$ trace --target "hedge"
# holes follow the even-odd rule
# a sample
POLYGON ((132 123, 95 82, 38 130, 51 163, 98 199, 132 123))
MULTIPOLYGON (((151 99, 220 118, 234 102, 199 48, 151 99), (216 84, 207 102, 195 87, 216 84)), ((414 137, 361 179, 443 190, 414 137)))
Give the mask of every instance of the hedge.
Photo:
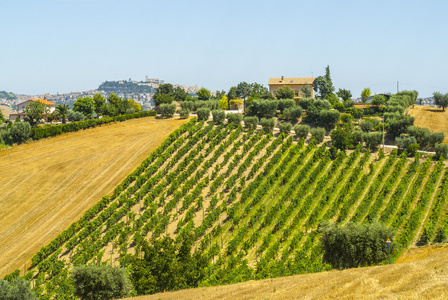
POLYGON ((31 139, 37 140, 58 135, 63 133, 79 131, 80 130, 90 128, 109 123, 114 122, 120 122, 125 121, 130 119, 139 118, 156 115, 156 111, 147 111, 138 113, 109 117, 104 117, 101 119, 92 119, 64 124, 58 125, 48 125, 50 126, 31 128, 31 139))

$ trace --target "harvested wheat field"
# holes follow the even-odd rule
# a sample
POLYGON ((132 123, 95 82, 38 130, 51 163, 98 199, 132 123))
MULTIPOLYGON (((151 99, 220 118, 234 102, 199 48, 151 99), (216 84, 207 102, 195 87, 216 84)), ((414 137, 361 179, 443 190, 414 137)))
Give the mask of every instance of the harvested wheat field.
POLYGON ((46 245, 78 219, 92 206, 104 196, 108 194, 154 150, 166 139, 168 135, 187 120, 163 120, 147 117, 140 119, 135 119, 76 132, 17 146, 0 151, 0 278, 18 268, 23 270, 25 261, 29 267, 31 258, 41 247, 46 245))
POLYGON ((444 143, 448 143, 448 108, 444 112, 441 108, 424 106, 415 105, 414 108, 410 108, 409 112, 411 116, 415 117, 415 120, 414 124, 421 127, 425 127, 429 129, 433 132, 438 132, 443 131, 445 135, 444 143))
POLYGON ((232 285, 206 288, 199 288, 132 298, 132 300, 177 299, 321 299, 448 299, 448 247, 424 247, 404 251, 405 252, 396 264, 382 266, 361 268, 301 275, 241 283, 232 285))

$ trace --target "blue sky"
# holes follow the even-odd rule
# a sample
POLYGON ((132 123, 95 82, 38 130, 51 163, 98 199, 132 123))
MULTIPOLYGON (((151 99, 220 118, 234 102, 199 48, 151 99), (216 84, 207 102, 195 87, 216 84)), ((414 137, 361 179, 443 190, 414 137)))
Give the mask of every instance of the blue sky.
POLYGON ((398 80, 402 89, 416 89, 422 97, 431 96, 434 91, 448 92, 448 17, 448 1, 362 1, 244 1, 176 1, 44 0, 40 1, 0 0, 0 90, 31 94, 79 91, 97 88, 103 81, 124 79, 143 80, 146 75, 175 84, 203 86, 212 90, 226 90, 242 81, 267 84, 269 77, 306 77, 322 75, 329 64, 334 86, 351 90, 354 97, 359 97, 363 87, 370 87, 373 93, 395 92, 398 80))

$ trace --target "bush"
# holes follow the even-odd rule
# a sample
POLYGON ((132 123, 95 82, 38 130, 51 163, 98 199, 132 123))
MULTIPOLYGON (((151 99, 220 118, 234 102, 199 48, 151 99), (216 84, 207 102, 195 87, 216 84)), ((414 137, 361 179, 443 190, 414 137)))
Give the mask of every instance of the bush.
POLYGON ((13 141, 14 142, 21 143, 25 141, 30 137, 31 133, 31 127, 29 123, 27 122, 15 122, 12 126, 10 130, 10 134, 13 141))
POLYGON ((373 130, 374 126, 375 125, 371 122, 365 121, 361 121, 359 124, 362 131, 365 132, 369 132, 373 130))
POLYGON ((362 143, 363 141, 363 131, 361 130, 354 130, 353 132, 352 130, 352 135, 351 140, 352 138, 352 144, 353 146, 357 146, 357 145, 362 143))
POLYGON ((417 143, 416 138, 412 136, 408 136, 403 134, 398 137, 396 137, 395 142, 398 148, 404 151, 405 150, 407 149, 409 145, 417 143))
POLYGON ((273 132, 273 131, 275 124, 275 120, 272 118, 268 119, 266 118, 262 118, 260 121, 260 123, 262 127, 264 132, 266 133, 273 132))
POLYGON ((364 132, 362 136, 362 138, 366 145, 366 147, 372 150, 374 150, 378 148, 378 146, 382 144, 382 137, 383 137, 381 132, 364 132))
POLYGON ((345 111, 345 107, 343 103, 339 102, 338 102, 334 104, 333 107, 335 109, 342 113, 343 112, 345 111))
POLYGON ((127 296, 132 289, 132 285, 124 268, 101 266, 91 266, 79 266, 74 268, 71 274, 74 284, 75 291, 74 295, 83 299, 108 299, 121 298, 127 296))
POLYGON ((165 118, 172 117, 176 111, 176 107, 177 107, 175 103, 169 103, 171 104, 165 103, 161 104, 160 103, 159 107, 161 114, 162 118, 165 118))
POLYGON ((206 122, 209 118, 210 114, 210 109, 205 107, 197 109, 196 114, 197 112, 197 117, 198 121, 205 120, 206 122))
POLYGON ((189 117, 190 115, 190 110, 186 108, 182 108, 179 113, 180 114, 180 118, 185 119, 189 117))
POLYGON ((294 107, 286 108, 284 111, 284 115, 286 118, 286 119, 295 121, 301 117, 303 112, 302 108, 300 106, 296 106, 294 107))
POLYGON ((364 113, 362 109, 360 108, 354 107, 350 107, 345 110, 352 115, 355 119, 359 119, 362 118, 362 117, 364 113))
POLYGON ((445 159, 447 159, 448 157, 448 144, 446 144, 437 143, 434 148, 435 148, 436 155, 438 158, 443 157, 445 159))
POLYGON ((297 125, 293 127, 297 137, 300 138, 306 139, 310 130, 310 127, 307 125, 297 125))
POLYGON ((321 143, 324 139, 325 134, 326 132, 324 128, 320 127, 315 127, 317 128, 313 128, 310 130, 312 137, 316 139, 318 143, 321 143))
POLYGON ((430 134, 428 142, 428 147, 434 148, 436 144, 440 144, 443 143, 444 139, 444 133, 442 132, 435 132, 430 134))
POLYGON ((24 300, 28 300, 37 299, 36 295, 35 295, 30 286, 29 282, 18 277, 11 280, 4 280, 0 279, 0 299, 9 300, 13 300, 17 299, 24 300))
POLYGON ((277 111, 277 107, 279 102, 278 100, 253 100, 252 104, 250 108, 253 113, 263 117, 272 117, 276 116, 277 111))
POLYGON ((333 110, 327 110, 325 109, 320 112, 320 122, 319 120, 320 125, 325 127, 330 128, 334 127, 339 121, 340 116, 340 112, 333 110))
POLYGON ((255 129, 256 129, 257 126, 259 121, 258 117, 254 116, 252 117, 244 117, 244 123, 246 128, 250 128, 251 127, 255 129))
POLYGON ((228 121, 228 123, 233 123, 237 125, 241 125, 240 124, 243 118, 242 114, 236 113, 228 113, 226 117, 228 121))
MULTIPOLYGON (((361 224, 350 223, 344 227, 338 227, 335 225, 324 225, 321 229, 322 234, 321 241, 322 247, 324 252, 323 256, 323 260, 334 268, 341 269, 375 265, 387 261, 388 257, 388 248, 386 244, 387 239, 392 239, 394 235, 394 231, 379 223, 361 224)), ((392 241, 391 250, 394 254, 398 249, 398 245, 392 241)))
POLYGON ((224 121, 226 116, 224 110, 214 110, 212 111, 213 121, 217 124, 222 124, 224 121))
POLYGON ((280 130, 281 133, 290 134, 291 128, 292 128, 292 124, 287 122, 285 123, 279 123, 278 126, 280 130))
POLYGON ((303 98, 299 100, 299 105, 304 109, 308 109, 308 107, 312 105, 314 103, 315 99, 313 98, 303 98))
POLYGON ((86 118, 82 113, 78 111, 68 110, 67 115, 67 119, 72 122, 75 122, 84 120, 86 118))
POLYGON ((181 109, 186 109, 190 111, 194 111, 195 109, 195 105, 193 101, 183 101, 181 102, 180 103, 181 109))
POLYGON ((126 110, 126 114, 134 114, 135 113, 135 109, 133 108, 129 108, 127 109, 126 110))
POLYGON ((284 110, 290 108, 297 106, 295 100, 291 99, 282 99, 278 101, 278 104, 277 109, 281 111, 282 114, 284 114, 284 110))

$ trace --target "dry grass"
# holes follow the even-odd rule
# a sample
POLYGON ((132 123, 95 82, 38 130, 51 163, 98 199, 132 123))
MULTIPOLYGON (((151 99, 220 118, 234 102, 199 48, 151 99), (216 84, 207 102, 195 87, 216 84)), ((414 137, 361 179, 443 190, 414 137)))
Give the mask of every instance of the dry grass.
POLYGON ((423 127, 429 128, 433 132, 438 132, 443 131, 445 135, 444 143, 448 143, 448 108, 444 111, 440 108, 424 106, 415 105, 414 108, 410 108, 409 112, 411 116, 415 117, 415 121, 414 124, 418 126, 423 127))
POLYGON ((164 141, 171 132, 187 120, 156 120, 153 116, 148 118, 136 119, 63 135, 22 145, 15 146, 10 149, 0 151, 0 277, 18 268, 23 269, 25 261, 29 267, 31 257, 43 246, 48 244, 59 234, 80 217, 104 195, 108 194, 154 150, 164 141))
POLYGON ((379 299, 448 299, 448 247, 439 248, 435 247, 425 247, 416 249, 407 250, 398 263, 391 265, 335 271, 301 275, 257 281, 252 281, 226 286, 199 288, 132 298, 132 300, 173 299, 379 299))
POLYGON ((14 112, 9 106, 1 105, 0 104, 0 109, 2 113, 5 118, 5 119, 9 119, 9 115, 14 112))

